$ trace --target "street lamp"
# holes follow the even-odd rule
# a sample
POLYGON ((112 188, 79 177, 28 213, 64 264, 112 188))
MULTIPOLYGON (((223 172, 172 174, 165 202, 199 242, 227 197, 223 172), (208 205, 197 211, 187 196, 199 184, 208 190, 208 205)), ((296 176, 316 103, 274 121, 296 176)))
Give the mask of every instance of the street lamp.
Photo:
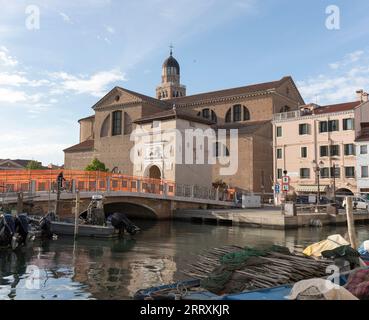
POLYGON ((336 165, 337 164, 333 163, 333 188, 334 204, 336 204, 336 165))
POLYGON ((316 202, 318 206, 319 204, 320 206, 320 174, 321 166, 325 165, 324 164, 323 160, 318 163, 314 160, 312 162, 314 171, 315 171, 317 179, 318 191, 318 197, 316 202))

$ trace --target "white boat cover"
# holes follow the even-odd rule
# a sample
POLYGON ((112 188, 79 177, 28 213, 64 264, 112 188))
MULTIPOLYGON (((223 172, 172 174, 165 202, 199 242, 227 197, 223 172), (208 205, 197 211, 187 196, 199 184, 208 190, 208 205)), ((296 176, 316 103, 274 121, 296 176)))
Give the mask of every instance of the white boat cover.
POLYGON ((315 292, 311 297, 312 299, 316 293, 323 296, 325 300, 360 300, 356 297, 345 288, 333 283, 329 280, 318 278, 313 278, 315 279, 304 280, 297 282, 293 287, 289 296, 285 297, 290 300, 294 300, 298 299, 300 295, 305 296, 309 289, 315 289, 310 291, 315 292))

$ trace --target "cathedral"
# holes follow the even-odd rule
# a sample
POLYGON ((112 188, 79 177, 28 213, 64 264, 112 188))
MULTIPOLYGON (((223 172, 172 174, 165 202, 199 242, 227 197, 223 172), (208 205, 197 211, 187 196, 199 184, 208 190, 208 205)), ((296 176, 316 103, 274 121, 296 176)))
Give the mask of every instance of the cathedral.
MULTIPOLYGON (((151 97, 120 87, 115 87, 91 107, 94 114, 79 120, 80 130, 79 143, 65 150, 65 169, 83 170, 95 157, 106 164, 110 171, 127 175, 169 180, 181 184, 209 187, 216 181, 220 180, 232 187, 247 192, 271 192, 273 183, 273 135, 271 122, 275 113, 298 110, 305 103, 292 78, 287 76, 275 81, 192 95, 187 95, 186 88, 180 81, 181 69, 171 50, 169 56, 164 62, 162 68, 161 83, 156 89, 156 97, 151 97), (189 129, 238 130, 238 138, 237 171, 229 175, 220 174, 222 165, 220 162, 199 164, 195 163, 185 164, 174 161, 178 147, 183 142, 161 134, 161 140, 147 145, 149 152, 135 148, 135 142, 131 137, 133 131, 138 128, 152 135, 158 122, 167 135, 176 130, 182 132, 189 129), (170 147, 170 154, 166 160, 164 153, 154 150, 170 147), (133 162, 131 156, 132 150, 137 156, 133 162)), ((224 157, 229 156, 229 146, 226 142, 224 157)), ((214 149, 215 156, 218 156, 219 149, 218 142, 214 149)))

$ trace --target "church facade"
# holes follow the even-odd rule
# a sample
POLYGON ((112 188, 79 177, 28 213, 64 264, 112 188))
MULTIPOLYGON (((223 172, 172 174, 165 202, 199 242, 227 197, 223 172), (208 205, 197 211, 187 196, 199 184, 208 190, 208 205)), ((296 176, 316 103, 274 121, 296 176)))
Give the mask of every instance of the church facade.
MULTIPOLYGON (((275 113, 297 110, 300 106, 305 104, 292 78, 287 76, 275 81, 187 96, 186 87, 180 83, 180 65, 171 53, 162 66, 162 82, 156 89, 156 98, 151 97, 119 87, 114 88, 92 107, 94 114, 79 120, 80 128, 79 143, 65 150, 65 169, 83 170, 94 158, 98 158, 112 171, 128 175, 165 179, 179 183, 210 187, 213 182, 221 180, 230 186, 248 192, 271 192, 273 183, 273 135, 271 121, 275 113), (177 138, 172 139, 161 134, 159 140, 148 144, 146 149, 151 150, 165 149, 170 151, 168 156, 161 152, 148 152, 135 148, 136 143, 132 137, 133 130, 144 129, 149 136, 156 136, 159 126, 161 130, 183 132, 190 129, 211 129, 216 132, 221 129, 228 131, 238 130, 238 169, 230 175, 221 175, 222 162, 198 164, 179 163, 175 160, 178 147, 185 142, 177 138), (132 153, 136 153, 136 160, 132 161, 132 153)), ((215 160, 219 156, 229 157, 229 138, 224 146, 216 144, 213 149, 215 160)), ((205 147, 206 151, 212 148, 205 147)))

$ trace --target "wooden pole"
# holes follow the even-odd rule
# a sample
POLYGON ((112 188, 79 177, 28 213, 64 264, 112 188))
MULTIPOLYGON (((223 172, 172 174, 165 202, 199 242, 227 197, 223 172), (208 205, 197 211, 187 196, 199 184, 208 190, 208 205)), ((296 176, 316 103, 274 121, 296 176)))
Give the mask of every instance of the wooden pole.
POLYGON ((355 225, 353 211, 353 202, 352 197, 346 197, 346 206, 347 222, 349 238, 351 245, 351 246, 353 249, 357 249, 356 235, 355 230, 355 225))
POLYGON ((20 214, 23 212, 23 192, 19 192, 17 195, 17 213, 20 214))
POLYGON ((78 235, 78 223, 80 208, 80 195, 79 191, 77 191, 76 196, 75 213, 75 222, 74 237, 76 238, 78 235))

